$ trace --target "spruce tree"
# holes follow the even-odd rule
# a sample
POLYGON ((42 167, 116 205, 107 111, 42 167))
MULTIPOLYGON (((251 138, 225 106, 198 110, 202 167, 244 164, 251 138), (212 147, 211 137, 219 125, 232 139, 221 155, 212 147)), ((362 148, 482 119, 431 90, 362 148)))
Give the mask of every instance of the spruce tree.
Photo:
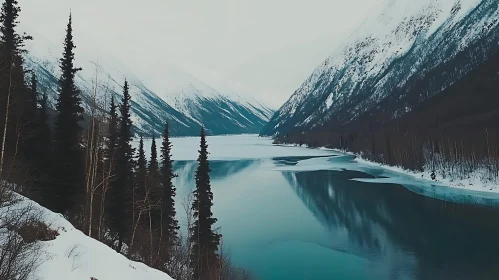
POLYGON ((144 202, 146 192, 147 184, 147 162, 145 154, 144 145, 142 136, 140 136, 138 153, 136 170, 135 181, 135 186, 133 194, 133 200, 135 213, 135 217, 137 217, 141 209, 136 209, 136 207, 142 208, 146 206, 144 202), (141 202, 138 205, 137 202, 141 202))
POLYGON ((72 29, 72 18, 71 14, 67 25, 63 56, 60 61, 61 76, 59 80, 59 93, 56 106, 58 112, 55 123, 54 146, 54 151, 55 161, 53 173, 53 192, 54 202, 51 208, 56 212, 65 213, 74 205, 78 205, 84 190, 83 152, 81 146, 80 134, 82 129, 79 124, 82 119, 83 109, 80 104, 79 91, 75 84, 75 75, 80 69, 74 67, 74 47, 72 29))
POLYGON ((144 187, 146 182, 147 170, 147 162, 145 154, 144 145, 142 136, 140 136, 139 145, 138 155, 137 160, 136 180, 137 184, 137 191, 141 191, 144 187))
POLYGON ((153 177, 157 176, 157 175, 159 171, 157 155, 157 149, 155 136, 153 135, 152 139, 151 150, 151 155, 149 164, 148 168, 148 172, 149 176, 153 177))
POLYGON ((0 16, 0 20, 1 24, 0 27, 1 37, 3 48, 5 52, 2 54, 7 55, 17 54, 23 45, 23 39, 15 30, 17 26, 18 22, 17 20, 19 16, 21 10, 19 6, 17 0, 6 0, 2 5, 2 12, 0 16))
POLYGON ((43 147, 40 141, 41 123, 39 123, 40 119, 38 117, 38 88, 36 76, 33 72, 31 79, 31 85, 30 90, 26 104, 26 109, 24 117, 25 127, 29 132, 24 139, 25 145, 24 154, 24 158, 31 163, 30 173, 33 180, 33 190, 39 191, 41 189, 39 185, 40 183, 40 177, 43 176, 43 172, 47 163, 43 161, 43 152, 46 147, 43 147))
POLYGON ((147 171, 148 183, 151 190, 151 199, 150 197, 151 202, 154 206, 151 213, 153 221, 154 228, 157 229, 159 228, 160 216, 160 210, 157 206, 160 200, 161 190, 159 178, 159 170, 157 154, 157 149, 155 136, 153 135, 151 147, 151 154, 149 163, 147 171))
POLYGON ((111 168, 112 163, 114 158, 116 149, 118 134, 118 120, 117 107, 115 103, 114 96, 111 99, 110 109, 109 116, 109 121, 108 134, 106 146, 107 146, 106 153, 109 168, 111 168))
POLYGON ((194 200, 192 205, 193 215, 195 220, 190 230, 190 240, 192 245, 191 256, 191 267, 193 270, 193 279, 210 279, 210 268, 217 267, 218 255, 217 256, 218 247, 220 242, 221 236, 212 229, 217 220, 213 215, 211 208, 213 204, 213 194, 211 190, 210 179, 210 171, 208 156, 206 137, 204 128, 202 128, 199 155, 198 160, 198 166, 195 175, 196 188, 194 192, 194 200))
MULTIPOLYGON (((161 225, 166 239, 167 249, 170 249, 178 240, 178 231, 179 229, 178 222, 176 218, 175 203, 174 198, 176 194, 176 189, 172 181, 176 176, 173 171, 173 162, 171 159, 171 151, 172 145, 169 138, 169 126, 167 122, 164 130, 161 149, 161 158, 160 181, 162 191, 161 200, 161 225)), ((169 254, 166 259, 169 259, 169 254)))
POLYGON ((37 114, 37 124, 39 125, 38 130, 36 143, 42 148, 42 156, 44 175, 44 189, 48 189, 48 178, 50 174, 50 164, 46 164, 52 161, 52 146, 51 131, 49 126, 48 105, 48 97, 46 93, 44 93, 39 101, 40 105, 37 114))
POLYGON ((31 132, 26 126, 26 118, 25 113, 29 106, 30 94, 31 93, 25 81, 25 72, 23 66, 24 41, 32 38, 26 35, 22 36, 18 34, 16 30, 18 22, 18 18, 21 10, 18 4, 17 0, 6 0, 2 5, 0 16, 0 142, 1 146, 0 151, 0 176, 5 175, 5 173, 7 163, 13 163, 13 159, 18 160, 28 153, 24 150, 27 146, 24 140, 31 132), (24 129, 19 130, 20 126, 24 129))
POLYGON ((132 122, 130 113, 131 103, 131 98, 127 81, 126 80, 123 89, 123 95, 121 105, 119 106, 120 114, 115 160, 115 180, 111 183, 108 208, 108 217, 110 230, 118 240, 117 252, 121 252, 122 246, 127 236, 131 218, 131 212, 133 181, 134 174, 133 171, 134 164, 133 155, 134 150, 131 145, 133 139, 132 122))

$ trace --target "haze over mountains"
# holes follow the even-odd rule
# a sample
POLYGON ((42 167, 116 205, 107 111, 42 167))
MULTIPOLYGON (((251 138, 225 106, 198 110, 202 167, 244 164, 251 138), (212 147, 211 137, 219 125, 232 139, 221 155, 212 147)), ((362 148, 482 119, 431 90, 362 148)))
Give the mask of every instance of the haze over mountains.
MULTIPOLYGON (((203 125, 211 135, 224 134, 258 133, 273 113, 272 109, 251 98, 242 97, 236 94, 226 94, 212 88, 188 73, 170 65, 164 65, 162 72, 164 78, 161 82, 150 85, 112 55, 97 48, 84 48, 76 56, 76 66, 82 68, 77 77, 77 83, 80 89, 84 105, 88 108, 91 101, 91 95, 97 85, 98 102, 102 108, 108 108, 111 96, 118 100, 122 92, 123 83, 126 78, 131 86, 133 119, 135 128, 142 134, 149 136, 153 134, 160 135, 165 122, 169 121, 173 136, 190 136, 199 134, 200 126, 203 125)), ((49 96, 49 103, 55 104, 58 85, 56 80, 59 75, 59 57, 62 51, 62 43, 53 43, 46 39, 40 34, 28 29, 28 33, 33 36, 34 40, 27 42, 26 64, 37 73, 41 90, 47 92, 49 96)))

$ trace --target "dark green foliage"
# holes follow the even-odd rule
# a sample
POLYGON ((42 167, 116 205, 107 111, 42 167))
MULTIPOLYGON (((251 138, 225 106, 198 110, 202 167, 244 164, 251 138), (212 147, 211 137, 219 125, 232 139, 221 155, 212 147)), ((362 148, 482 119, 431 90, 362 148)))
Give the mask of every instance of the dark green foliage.
POLYGON ((51 148, 50 129, 47 123, 47 98, 45 94, 39 101, 38 98, 39 94, 38 91, 36 75, 32 74, 31 85, 30 98, 26 104, 27 108, 25 116, 26 126, 30 132, 25 139, 24 157, 30 164, 30 173, 32 177, 32 190, 34 196, 39 199, 39 203, 45 206, 49 206, 50 199, 49 197, 50 193, 48 190, 50 184, 49 180, 50 176, 50 162, 52 161, 51 148), (40 103, 40 107, 38 109, 38 103, 40 103))
POLYGON ((26 127, 27 116, 25 114, 29 106, 30 92, 25 82, 25 74, 22 55, 24 41, 32 37, 19 35, 16 31, 18 17, 21 10, 16 0, 7 0, 2 5, 0 17, 0 117, 0 143, 4 148, 5 153, 3 156, 4 161, 0 165, 0 175, 7 178, 11 181, 15 181, 24 185, 28 183, 26 178, 21 182, 19 177, 28 177, 28 173, 24 173, 28 170, 29 165, 22 161, 25 154, 26 143, 24 141, 31 132, 32 127, 26 127), (6 140, 4 145, 3 140, 4 136, 6 140))
POLYGON ((213 226, 217 220, 213 215, 211 208, 213 204, 213 194, 211 190, 210 177, 210 171, 208 156, 206 137, 204 127, 201 130, 201 140, 198 160, 198 167, 195 176, 196 188, 194 192, 194 200, 192 205, 193 215, 195 220, 190 229, 190 240, 192 244, 191 261, 191 266, 193 270, 193 279, 210 279, 210 269, 217 268, 218 257, 217 253, 221 235, 214 231, 213 226))
MULTIPOLYGON (((135 203, 133 204, 140 207, 145 207, 145 197, 147 185, 147 163, 142 136, 140 136, 138 152, 137 163, 135 173, 135 179, 134 190, 132 195, 133 199, 133 202, 139 202, 139 204, 135 203)), ((136 216, 138 216, 140 210, 135 208, 136 216)), ((145 223, 145 219, 141 221, 145 223)))
POLYGON ((136 179, 137 185, 142 187, 141 188, 143 189, 146 182, 147 170, 147 162, 145 154, 144 145, 142 136, 140 136, 139 145, 138 156, 137 160, 136 179))
POLYGON ((111 100, 109 116, 109 127, 107 141, 107 146, 106 155, 109 162, 109 167, 113 161, 115 154, 117 142, 118 134, 118 122, 117 107, 114 100, 114 97, 112 97, 111 100))
POLYGON ((161 206, 162 196, 160 176, 158 162, 156 140, 154 135, 153 135, 151 147, 151 155, 149 164, 147 172, 147 183, 150 191, 150 195, 148 203, 150 207, 151 225, 153 231, 159 233, 160 233, 160 239, 165 240, 161 235, 164 231, 162 225, 161 210, 162 210, 161 206))
POLYGON ((64 213, 68 211, 73 205, 77 205, 81 198, 84 188, 83 153, 81 143, 81 128, 78 122, 82 119, 83 109, 80 104, 79 91, 75 84, 75 73, 81 69, 74 67, 74 48, 72 32, 72 19, 70 14, 64 45, 64 51, 63 56, 60 60, 61 76, 59 80, 59 93, 56 106, 58 112, 55 123, 54 146, 54 154, 55 158, 53 174, 53 192, 52 196, 55 200, 51 204, 51 209, 57 212, 64 213))
POLYGON ((154 135, 153 135, 151 147, 151 156, 148 169, 148 175, 151 177, 157 177, 157 175, 159 171, 158 163, 157 154, 156 140, 154 135))
POLYGON ((18 54, 22 48, 23 44, 23 39, 20 35, 16 33, 15 29, 16 29, 18 23, 17 19, 21 10, 18 4, 17 0, 6 0, 2 6, 2 12, 0 16, 0 22, 2 23, 0 27, 1 37, 6 54, 18 54))
POLYGON ((47 95, 45 92, 40 101, 40 106, 37 113, 37 122, 38 128, 36 134, 35 141, 38 153, 34 163, 36 167, 35 172, 37 172, 37 176, 35 178, 35 189, 40 195, 42 205, 48 207, 51 200, 48 196, 52 193, 50 191, 51 183, 51 163, 53 159, 52 154, 52 150, 51 131, 48 122, 48 114, 47 95))
POLYGON ((133 155, 134 151, 131 145, 133 138, 131 114, 130 116, 131 98, 127 81, 125 81, 122 100, 120 107, 120 114, 117 143, 115 158, 116 163, 115 166, 115 179, 111 184, 108 207, 108 214, 109 226, 112 233, 118 240, 118 244, 117 251, 120 252, 131 224, 131 217, 132 193, 134 177, 133 170, 134 164, 133 155))
POLYGON ((167 122, 164 130, 161 151, 161 159, 160 180, 162 191, 161 201, 162 221, 163 229, 166 235, 168 247, 171 247, 174 243, 178 241, 178 233, 179 227, 176 218, 175 203, 174 198, 176 194, 176 189, 172 181, 176 176, 173 171, 173 162, 171 159, 171 149, 172 145, 169 138, 169 126, 167 122))

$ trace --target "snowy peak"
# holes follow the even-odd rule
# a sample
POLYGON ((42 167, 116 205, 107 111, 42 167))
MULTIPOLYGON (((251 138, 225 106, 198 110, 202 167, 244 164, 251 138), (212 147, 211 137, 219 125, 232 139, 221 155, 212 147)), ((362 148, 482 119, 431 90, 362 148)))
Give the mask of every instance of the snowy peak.
POLYGON ((159 96, 169 104, 176 110, 186 116, 199 125, 204 125, 210 134, 228 134, 251 133, 259 133, 262 127, 268 122, 274 111, 263 105, 255 100, 246 98, 232 92, 228 94, 215 89, 198 80, 186 72, 183 72, 177 69, 171 69, 165 74, 169 77, 160 83, 153 86, 160 92, 159 96))
POLYGON ((492 44, 499 17, 497 1, 489 0, 398 0, 386 2, 387 6, 381 14, 370 17, 347 41, 322 63, 281 108, 269 123, 263 130, 262 134, 271 135, 297 129, 310 129, 321 126, 327 122, 343 125, 353 122, 369 114, 374 110, 388 110, 382 103, 391 103, 394 117, 398 117, 411 110, 413 106, 441 91, 485 60, 488 55, 497 49, 497 44, 492 44), (425 87, 422 81, 433 70, 445 64, 449 64, 457 55, 462 53, 474 54, 478 58, 474 61, 461 59, 452 63, 461 64, 461 69, 454 67, 448 71, 437 73, 432 82, 426 81, 426 89, 418 97, 412 96, 411 89, 417 86, 425 87), (482 41, 487 46, 481 49, 476 45, 482 41), (408 102, 401 101, 410 97, 416 101, 408 102))
MULTIPOLYGON (((224 95, 200 81, 188 73, 170 65, 165 65, 162 72, 163 76, 158 80, 140 78, 116 58, 87 43, 83 48, 78 46, 75 57, 77 66, 84 69, 77 74, 77 85, 80 89, 84 108, 88 111, 92 93, 97 92, 98 105, 103 108, 107 108, 112 95, 118 100, 122 94, 122 88, 125 78, 129 82, 132 99, 132 119, 138 133, 146 135, 162 133, 165 122, 169 122, 174 136, 193 136, 199 134, 200 126, 204 125, 210 134, 225 134, 258 133, 274 112, 257 102, 245 100, 235 95, 224 95)), ((54 44, 32 29, 26 29, 27 33, 32 34, 35 40, 27 42, 28 53, 26 57, 26 62, 29 69, 33 69, 38 75, 40 90, 49 94, 49 104, 54 105, 58 89, 57 80, 59 76, 59 57, 62 52, 62 43, 54 44)))

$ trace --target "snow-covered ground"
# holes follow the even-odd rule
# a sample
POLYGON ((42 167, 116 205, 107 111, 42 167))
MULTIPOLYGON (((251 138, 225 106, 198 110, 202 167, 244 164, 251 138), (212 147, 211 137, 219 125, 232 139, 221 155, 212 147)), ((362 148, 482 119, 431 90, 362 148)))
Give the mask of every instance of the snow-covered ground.
MULTIPOLYGON (((296 165, 292 166, 282 166, 275 169, 281 171, 298 171, 331 170, 342 171, 344 170, 357 171, 369 174, 375 177, 371 179, 361 178, 357 178, 351 179, 356 181, 374 183, 385 183, 402 185, 411 191, 426 196, 451 202, 474 204, 499 206, 499 185, 489 182, 484 181, 482 171, 478 170, 473 173, 468 177, 463 179, 457 179, 451 176, 444 178, 438 173, 435 180, 431 180, 431 172, 427 171, 419 172, 408 170, 401 167, 397 167, 385 165, 367 160, 357 155, 343 151, 334 149, 320 148, 319 151, 325 151, 334 153, 341 156, 308 159, 301 161, 296 165)), ((283 145, 289 147, 293 147, 293 145, 283 145)))
POLYGON ((157 280, 172 280, 167 274, 151 268, 141 263, 131 261, 100 242, 87 236, 80 231, 74 228, 72 224, 59 215, 48 210, 28 199, 22 197, 22 200, 16 207, 22 208, 31 207, 35 213, 41 212, 42 220, 52 229, 58 231, 59 235, 56 239, 51 241, 41 242, 42 247, 41 252, 38 256, 40 265, 33 274, 33 279, 42 280, 88 280, 92 277, 101 280, 136 280, 140 279, 157 280))

